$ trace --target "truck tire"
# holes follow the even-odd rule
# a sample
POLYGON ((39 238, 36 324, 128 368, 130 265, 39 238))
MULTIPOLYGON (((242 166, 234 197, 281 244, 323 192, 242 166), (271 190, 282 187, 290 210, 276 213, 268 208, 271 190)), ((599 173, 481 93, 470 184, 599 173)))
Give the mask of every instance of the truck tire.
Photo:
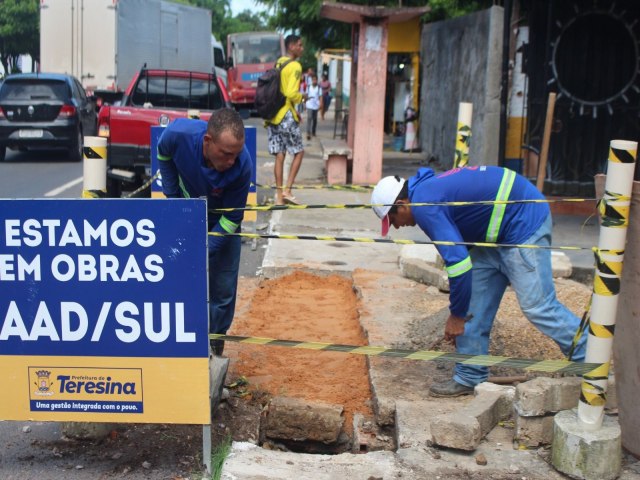
POLYGON ((75 141, 73 141, 69 150, 69 157, 72 162, 78 162, 82 161, 83 157, 83 134, 81 128, 77 129, 75 141))

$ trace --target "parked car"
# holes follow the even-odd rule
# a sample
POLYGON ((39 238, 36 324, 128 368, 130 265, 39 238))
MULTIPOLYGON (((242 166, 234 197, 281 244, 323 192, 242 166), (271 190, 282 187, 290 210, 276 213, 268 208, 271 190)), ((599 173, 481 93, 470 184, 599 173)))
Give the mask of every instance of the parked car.
MULTIPOLYGON (((126 90, 121 101, 115 105, 105 105, 100 108, 98 119, 98 135, 107 138, 107 196, 112 197, 120 197, 122 192, 136 190, 147 182, 151 176, 150 134, 152 126, 164 126, 177 118, 185 118, 196 114, 200 119, 208 121, 213 111, 225 107, 231 107, 229 96, 222 80, 215 73, 174 70, 149 69, 145 66, 134 76, 126 90)), ((145 189, 137 193, 142 197, 150 195, 150 188, 148 184, 145 189)))
POLYGON ((4 161, 7 148, 23 150, 34 147, 63 147, 68 149, 71 161, 80 161, 82 157, 83 137, 97 135, 97 116, 95 98, 87 95, 80 82, 72 75, 47 73, 9 74, 0 85, 0 161, 4 161))

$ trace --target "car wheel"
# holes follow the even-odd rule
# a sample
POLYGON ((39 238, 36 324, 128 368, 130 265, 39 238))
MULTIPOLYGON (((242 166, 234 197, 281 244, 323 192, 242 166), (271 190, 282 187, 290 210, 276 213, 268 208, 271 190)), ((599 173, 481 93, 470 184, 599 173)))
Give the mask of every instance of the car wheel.
POLYGON ((69 150, 69 154, 70 160, 74 162, 78 162, 82 161, 83 157, 83 136, 82 131, 79 127, 76 134, 76 140, 72 145, 69 150))
POLYGON ((2 145, 1 147, 0 145, 0 162, 4 162, 6 157, 6 146, 2 145))

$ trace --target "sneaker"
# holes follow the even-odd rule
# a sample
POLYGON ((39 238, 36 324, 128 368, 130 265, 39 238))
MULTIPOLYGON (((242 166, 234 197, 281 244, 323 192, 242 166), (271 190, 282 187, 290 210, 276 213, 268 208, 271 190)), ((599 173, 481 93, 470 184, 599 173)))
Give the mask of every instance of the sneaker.
POLYGON ((432 384, 429 391, 431 396, 438 397, 455 397, 465 395, 473 394, 474 388, 463 385, 458 383, 452 379, 444 382, 436 383, 432 384))

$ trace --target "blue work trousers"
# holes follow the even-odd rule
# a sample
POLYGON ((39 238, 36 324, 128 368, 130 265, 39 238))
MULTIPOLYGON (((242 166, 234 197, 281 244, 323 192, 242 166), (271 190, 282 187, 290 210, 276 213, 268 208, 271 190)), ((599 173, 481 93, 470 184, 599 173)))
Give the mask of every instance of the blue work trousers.
POLYGON ((209 249, 209 314, 209 333, 225 334, 230 327, 234 317, 241 247, 241 237, 228 237, 222 247, 215 254, 209 249))
MULTIPOLYGON (((458 353, 475 355, 487 355, 489 350, 489 337, 495 316, 506 288, 510 284, 515 292, 523 313, 540 331, 553 339, 566 356, 569 351, 575 334, 581 320, 557 300, 552 274, 550 249, 510 248, 483 248, 473 247, 470 253, 473 266, 472 271, 472 289, 469 313, 473 317, 465 323, 464 334, 456 338, 456 348, 458 353)), ((454 380, 463 385, 472 387, 486 380, 488 376, 488 367, 456 364, 454 380)), ((524 243, 548 247, 551 243, 552 221, 550 215, 537 231, 524 243)), ((583 334, 574 352, 573 361, 584 361, 587 334, 583 334)))

